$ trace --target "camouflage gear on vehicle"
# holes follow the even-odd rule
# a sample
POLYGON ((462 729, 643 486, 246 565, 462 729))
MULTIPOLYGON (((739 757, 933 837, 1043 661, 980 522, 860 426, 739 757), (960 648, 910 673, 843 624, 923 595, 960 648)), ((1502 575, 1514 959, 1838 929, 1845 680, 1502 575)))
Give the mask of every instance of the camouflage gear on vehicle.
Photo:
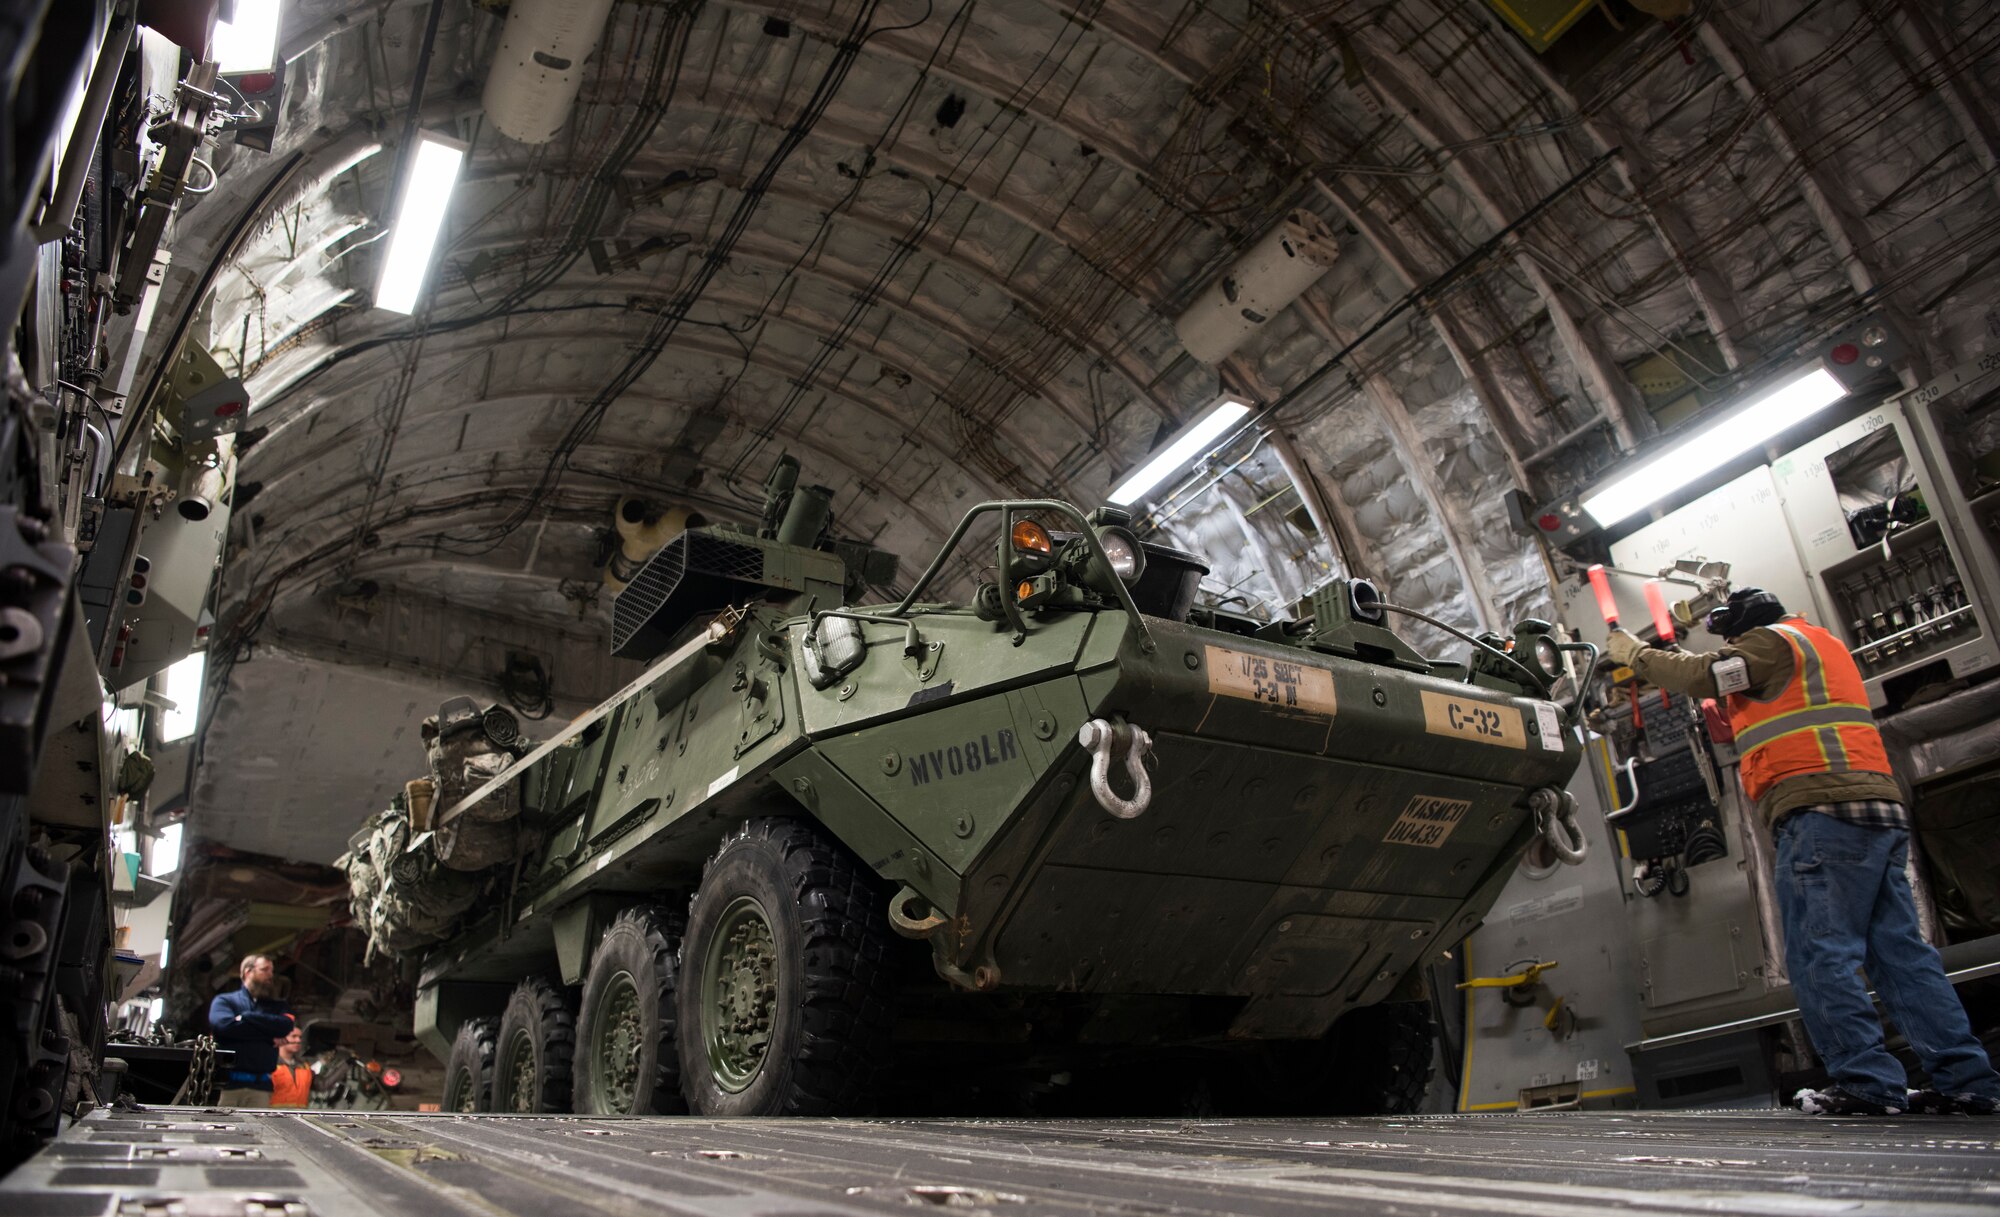
POLYGON ((484 883, 480 877, 444 868, 426 847, 411 851, 412 825, 401 797, 389 808, 375 815, 350 841, 350 848, 334 865, 349 874, 351 915, 369 939, 369 956, 379 953, 394 956, 424 948, 444 939, 476 901, 484 883))

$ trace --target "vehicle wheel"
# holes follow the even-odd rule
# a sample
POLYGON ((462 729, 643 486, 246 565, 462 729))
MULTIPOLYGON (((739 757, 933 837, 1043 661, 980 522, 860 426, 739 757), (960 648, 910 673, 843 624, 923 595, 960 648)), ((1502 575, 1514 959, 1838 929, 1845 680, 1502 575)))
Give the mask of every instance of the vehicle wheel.
POLYGON ((571 1096, 576 1019, 563 992, 544 978, 534 977, 522 980, 512 992, 499 1023, 492 1088, 492 1111, 528 1113, 567 1112, 571 1096))
POLYGON ((464 1020, 453 1040, 446 1068, 446 1078, 441 1109, 447 1112, 476 1112, 493 1110, 492 1091, 498 1022, 490 1017, 464 1020))
POLYGON ((1392 1002, 1350 1011, 1339 1019, 1327 1038, 1331 1047, 1327 1115, 1407 1115, 1419 1112, 1432 1078, 1437 1029, 1427 1002, 1392 1002))
POLYGON ((686 1110, 680 1090, 681 1071, 677 1033, 676 959, 680 946, 681 917, 659 908, 633 908, 620 913, 601 937, 584 984, 579 1010, 580 1060, 576 1070, 574 1111, 584 1114, 676 1114, 686 1110))
POLYGON ((683 1091, 692 1112, 713 1116, 852 1114, 865 1108, 888 1041, 891 939, 884 897, 863 865, 807 821, 770 818, 750 821, 729 836, 709 862, 691 905, 681 958, 679 1001, 679 1036, 683 1091))

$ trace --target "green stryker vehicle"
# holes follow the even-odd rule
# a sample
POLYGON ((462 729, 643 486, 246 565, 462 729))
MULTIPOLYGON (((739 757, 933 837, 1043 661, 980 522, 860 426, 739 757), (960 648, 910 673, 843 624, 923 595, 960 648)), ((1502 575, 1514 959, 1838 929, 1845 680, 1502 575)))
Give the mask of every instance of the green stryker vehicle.
MULTIPOLYGON (((447 1109, 711 1115, 839 1114, 911 1107, 1054 1111, 1098 1081, 1121 1103, 1195 1086, 1204 1111, 1410 1111, 1429 1077, 1433 1033, 1423 967, 1474 929, 1537 834, 1570 861, 1584 849, 1565 786, 1582 756, 1578 730, 1550 698, 1566 649, 1541 621, 1473 641, 1468 664, 1427 661, 1384 625, 1386 606, 1367 582, 1335 580, 1311 594, 1293 621, 1269 622, 1195 604, 1200 558, 1138 540, 1119 513, 1026 499, 975 506, 900 604, 853 607, 856 591, 894 576, 889 555, 825 538, 830 495, 783 461, 771 479, 763 526, 686 529, 637 570, 614 604, 613 651, 654 662, 624 690, 532 750, 504 710, 450 709, 426 732, 481 763, 440 775, 435 812, 397 832, 362 833, 348 862, 363 923, 413 907, 402 887, 441 882, 451 922, 420 956, 416 1032, 447 1063, 447 1109), (970 605, 924 600, 953 553, 975 544, 994 564, 970 605)), ((408 933, 384 948, 416 956, 408 933)))

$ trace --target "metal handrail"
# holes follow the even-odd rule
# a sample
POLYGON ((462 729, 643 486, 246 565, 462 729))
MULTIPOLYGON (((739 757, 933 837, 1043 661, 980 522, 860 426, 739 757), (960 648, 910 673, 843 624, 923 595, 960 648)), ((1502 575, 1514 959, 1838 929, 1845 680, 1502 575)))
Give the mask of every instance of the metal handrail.
POLYGON ((1635 810, 1640 802, 1640 790, 1636 775, 1636 768, 1640 758, 1635 754, 1621 767, 1625 773, 1631 790, 1630 798, 1621 806, 1605 813, 1605 819, 1607 823, 1615 822, 1635 810))
MULTIPOLYGON (((1000 600, 1010 625, 1016 630, 1016 644, 1025 639, 1029 628, 1012 595, 1013 575, 1011 528, 1015 512, 1052 512, 1072 521, 1106 569, 1113 569, 1111 559, 1083 514, 1071 504, 1057 500, 1002 500, 982 502, 969 509, 940 550, 900 603, 887 613, 893 618, 906 615, 960 544, 976 518, 990 512, 1000 512, 1002 525, 999 546, 998 567, 1000 600)), ((1116 593, 1145 654, 1152 654, 1157 648, 1128 588, 1118 579, 1116 593)))

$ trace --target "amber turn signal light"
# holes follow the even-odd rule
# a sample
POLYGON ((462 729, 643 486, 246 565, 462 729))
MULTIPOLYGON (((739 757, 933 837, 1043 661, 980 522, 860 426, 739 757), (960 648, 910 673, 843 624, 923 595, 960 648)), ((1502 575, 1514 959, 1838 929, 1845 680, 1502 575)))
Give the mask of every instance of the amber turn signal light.
POLYGON ((1019 552, 1046 556, 1052 554, 1053 546, 1047 531, 1040 525, 1031 520, 1019 520, 1012 525, 1011 536, 1012 547, 1019 552))

